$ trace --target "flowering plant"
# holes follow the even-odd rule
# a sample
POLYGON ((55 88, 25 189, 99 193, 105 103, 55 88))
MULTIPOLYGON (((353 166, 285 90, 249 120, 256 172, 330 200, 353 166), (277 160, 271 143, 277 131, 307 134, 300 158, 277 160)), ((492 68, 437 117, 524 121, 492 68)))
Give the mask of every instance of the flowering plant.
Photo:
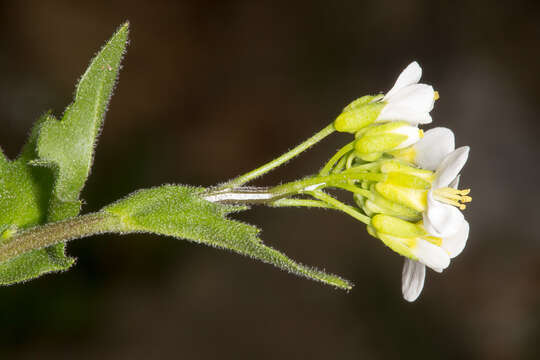
POLYGON ((230 214, 247 210, 252 206, 326 208, 346 213, 367 226, 367 232, 405 258, 403 273, 403 295, 406 300, 414 302, 423 288, 426 266, 440 272, 464 249, 470 227, 461 212, 470 201, 469 190, 458 190, 459 173, 467 160, 469 147, 455 149, 453 133, 449 129, 435 128, 424 132, 417 126, 432 122, 430 113, 438 96, 431 86, 419 83, 422 71, 416 61, 409 65, 386 94, 368 95, 353 101, 327 126, 291 150, 264 165, 222 184, 208 188, 180 185, 167 185, 138 191, 94 213, 82 215, 80 194, 90 172, 96 143, 127 44, 128 24, 123 24, 92 61, 77 85, 75 98, 58 121, 51 113, 44 114, 36 123, 20 155, 11 162, 0 151, 0 284, 11 284, 31 279, 46 273, 69 269, 75 260, 65 254, 65 242, 105 232, 123 234, 141 232, 159 234, 235 251, 299 275, 348 290, 353 286, 346 280, 296 262, 260 241, 256 227, 229 218, 230 214), (335 132, 349 133, 354 136, 326 162, 316 174, 277 186, 263 188, 246 186, 249 182, 284 164, 335 132), (346 204, 330 194, 329 190, 342 190, 352 194, 353 204, 346 204))

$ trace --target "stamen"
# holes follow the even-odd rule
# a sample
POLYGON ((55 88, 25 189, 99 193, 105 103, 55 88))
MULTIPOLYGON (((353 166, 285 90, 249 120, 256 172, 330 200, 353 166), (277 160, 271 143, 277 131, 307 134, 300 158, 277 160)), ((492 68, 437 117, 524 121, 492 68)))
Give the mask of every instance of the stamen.
POLYGON ((442 245, 443 239, 438 237, 432 236, 424 236, 423 239, 435 245, 440 247, 442 245))
POLYGON ((466 195, 470 194, 470 189, 465 189, 461 190, 445 187, 447 188, 439 188, 434 191, 434 196, 437 200, 457 207, 461 210, 467 209, 464 203, 468 203, 472 201, 472 197, 466 195))
POLYGON ((440 98, 439 93, 438 91, 434 91, 434 99, 435 101, 439 99, 440 98))

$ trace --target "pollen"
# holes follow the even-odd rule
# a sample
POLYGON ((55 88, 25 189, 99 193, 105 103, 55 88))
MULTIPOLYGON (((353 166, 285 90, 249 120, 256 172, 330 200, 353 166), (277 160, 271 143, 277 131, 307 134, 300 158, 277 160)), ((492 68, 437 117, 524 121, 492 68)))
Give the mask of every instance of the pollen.
POLYGON ((466 195, 470 194, 470 189, 464 189, 462 190, 445 187, 446 188, 441 188, 434 190, 434 198, 437 200, 459 208, 461 210, 467 209, 465 203, 468 203, 472 201, 472 197, 466 195))

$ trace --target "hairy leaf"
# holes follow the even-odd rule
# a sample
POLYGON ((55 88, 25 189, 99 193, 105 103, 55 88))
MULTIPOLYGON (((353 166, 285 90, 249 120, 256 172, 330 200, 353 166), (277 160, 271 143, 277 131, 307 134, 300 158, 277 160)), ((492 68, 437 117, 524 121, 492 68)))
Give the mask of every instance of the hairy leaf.
POLYGON ((282 253, 268 246, 264 245, 258 237, 259 230, 255 227, 244 223, 226 218, 228 214, 242 210, 242 207, 218 204, 206 201, 199 196, 204 189, 184 186, 168 185, 136 192, 126 198, 106 207, 102 211, 117 216, 119 223, 119 230, 123 232, 145 232, 166 235, 201 243, 220 248, 228 249, 274 265, 289 272, 345 289, 351 289, 351 284, 344 279, 300 264, 292 260, 282 253))
MULTIPOLYGON (((9 161, 1 153, 0 158, 0 245, 10 240, 10 236, 19 230, 45 223, 53 181, 53 174, 50 169, 32 166, 28 163, 35 158, 35 140, 38 128, 50 115, 46 114, 40 118, 31 134, 28 142, 19 157, 13 161, 9 161)), ((9 284, 22 281, 39 276, 44 273, 66 269, 75 261, 64 254, 64 244, 59 244, 45 249, 36 250, 22 255, 15 259, 0 263, 0 284, 9 284)))
POLYGON ((128 31, 127 22, 118 30, 91 62, 88 68, 81 78, 76 90, 74 102, 68 106, 61 121, 51 118, 41 126, 37 142, 37 149, 40 165, 47 165, 53 168, 56 174, 48 221, 56 221, 78 215, 80 208, 79 195, 89 175, 93 160, 94 149, 98 135, 102 126, 107 106, 113 91, 127 43, 128 31))
MULTIPOLYGON (((0 244, 10 241, 10 237, 18 230, 49 222, 57 221, 78 215, 81 207, 79 196, 89 174, 93 159, 94 146, 103 122, 104 115, 116 81, 127 42, 128 25, 126 22, 113 36, 91 62, 88 68, 81 78, 77 87, 74 101, 66 110, 60 122, 49 114, 44 115, 36 124, 28 142, 19 158, 11 163, 0 153, 0 244)), ((64 270, 71 266, 75 260, 65 255, 65 244, 58 244, 44 249, 31 251, 11 260, 0 263, 0 284, 9 284, 31 279, 48 272, 64 270)))

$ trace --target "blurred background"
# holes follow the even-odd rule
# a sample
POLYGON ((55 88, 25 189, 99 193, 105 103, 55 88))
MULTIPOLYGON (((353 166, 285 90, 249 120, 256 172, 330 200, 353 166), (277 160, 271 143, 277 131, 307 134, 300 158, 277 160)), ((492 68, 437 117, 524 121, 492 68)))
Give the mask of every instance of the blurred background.
MULTIPOLYGON (((0 356, 11 359, 125 359, 173 358, 196 359, 388 359, 536 359, 540 351, 540 242, 538 177, 540 77, 540 2, 450 1, 90 1, 53 1, 1 1, 0 10, 0 144, 8 156, 15 158, 33 123, 47 108, 59 115, 71 101, 75 83, 95 53, 125 19, 131 22, 131 42, 97 149, 93 171, 85 189, 83 213, 93 211, 137 189, 168 183, 211 185, 222 182, 274 158, 328 124, 348 102, 362 95, 388 90, 401 70, 414 59, 424 68, 423 81, 433 85, 442 94, 433 112, 434 126, 448 126, 457 133, 457 146, 471 145, 471 157, 462 175, 462 185, 472 188, 474 201, 465 213, 472 226, 468 246, 443 275, 429 271, 423 293, 418 301, 409 305, 401 296, 401 258, 367 234, 363 225, 345 215, 322 210, 255 208, 236 217, 263 228, 262 240, 299 261, 342 275, 357 285, 348 293, 297 277, 239 255, 168 238, 147 235, 101 236, 71 242, 67 252, 79 260, 69 272, 44 276, 25 284, 0 288, 0 356)), ((349 137, 336 134, 287 165, 254 183, 270 185, 314 173, 349 137)))

